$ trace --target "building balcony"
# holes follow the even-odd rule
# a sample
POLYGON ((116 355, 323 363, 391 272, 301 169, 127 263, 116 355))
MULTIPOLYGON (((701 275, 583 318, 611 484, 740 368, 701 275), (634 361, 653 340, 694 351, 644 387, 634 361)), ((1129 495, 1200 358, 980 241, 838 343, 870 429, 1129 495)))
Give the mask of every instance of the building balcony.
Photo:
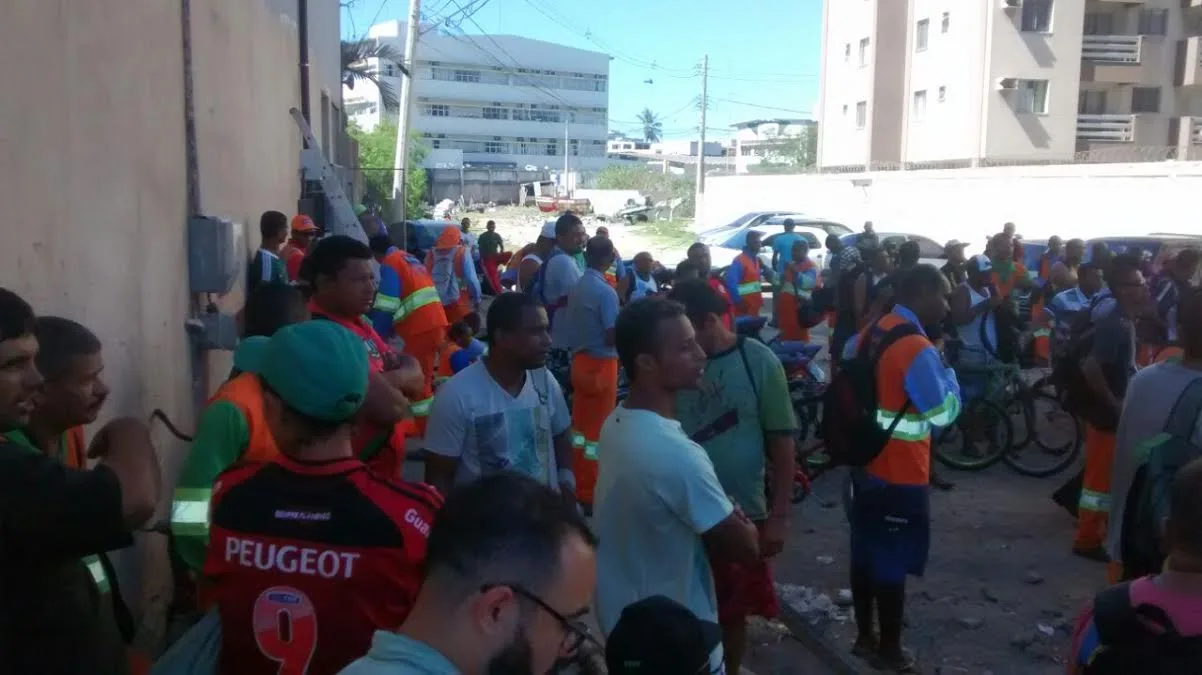
POLYGON ((1202 86, 1202 37, 1189 37, 1178 42, 1177 47, 1175 75, 1175 85, 1180 86, 1202 86))
POLYGON ((1132 114, 1080 114, 1077 118, 1077 141, 1085 143, 1130 143, 1135 141, 1136 121, 1136 116, 1132 114))
POLYGON ((1118 84, 1130 84, 1139 83, 1147 79, 1145 63, 1152 63, 1157 61, 1147 53, 1149 44, 1145 36, 1135 35, 1088 35, 1083 37, 1081 80, 1087 82, 1118 84))

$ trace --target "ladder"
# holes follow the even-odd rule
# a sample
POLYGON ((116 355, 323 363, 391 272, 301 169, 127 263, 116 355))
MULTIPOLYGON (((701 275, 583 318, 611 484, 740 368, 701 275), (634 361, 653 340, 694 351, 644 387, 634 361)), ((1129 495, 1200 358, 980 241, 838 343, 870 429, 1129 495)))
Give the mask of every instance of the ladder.
POLYGON ((293 107, 288 111, 300 130, 307 148, 302 151, 303 165, 307 164, 319 167, 319 179, 332 216, 332 221, 326 229, 328 234, 349 236, 366 244, 368 239, 341 184, 332 164, 326 160, 310 126, 299 109, 293 107))

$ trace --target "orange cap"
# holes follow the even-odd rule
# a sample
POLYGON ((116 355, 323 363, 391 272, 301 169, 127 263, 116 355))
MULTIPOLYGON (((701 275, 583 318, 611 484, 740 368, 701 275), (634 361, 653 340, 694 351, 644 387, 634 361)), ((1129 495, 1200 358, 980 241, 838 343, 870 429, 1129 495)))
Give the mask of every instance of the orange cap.
POLYGON ((298 214, 292 218, 290 227, 292 232, 299 232, 303 233, 310 232, 314 232, 318 229, 310 217, 304 214, 298 214))
POLYGON ((458 226, 450 226, 443 229, 436 241, 435 248, 452 248, 459 245, 461 241, 461 232, 458 226))

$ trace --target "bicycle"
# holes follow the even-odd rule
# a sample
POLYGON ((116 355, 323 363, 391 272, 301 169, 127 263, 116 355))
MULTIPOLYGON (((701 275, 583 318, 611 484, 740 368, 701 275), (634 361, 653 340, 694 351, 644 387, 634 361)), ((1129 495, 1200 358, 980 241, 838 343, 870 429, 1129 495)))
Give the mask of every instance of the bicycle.
POLYGON ((1022 475, 1041 478, 1058 474, 1073 464, 1080 455, 1084 443, 1085 431, 1083 422, 1064 407, 1062 399, 1051 385, 1051 376, 1045 375, 1029 384, 1017 366, 1013 366, 1003 374, 1008 378, 1006 385, 1009 393, 1004 406, 1016 431, 1013 447, 1003 456, 1002 461, 1013 470, 1022 475))

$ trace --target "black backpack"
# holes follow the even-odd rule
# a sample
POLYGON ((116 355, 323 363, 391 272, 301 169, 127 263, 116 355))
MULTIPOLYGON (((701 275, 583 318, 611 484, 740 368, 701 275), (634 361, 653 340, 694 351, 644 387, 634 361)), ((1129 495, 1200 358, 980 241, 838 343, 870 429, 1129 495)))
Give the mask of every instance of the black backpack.
POLYGON ((1117 417, 1098 397, 1084 376, 1082 365, 1092 349, 1096 325, 1091 315, 1100 304, 1112 296, 1095 296, 1085 308, 1079 310, 1068 319, 1069 325, 1068 337, 1061 344, 1057 344, 1053 359, 1053 380, 1064 394, 1064 409, 1100 430, 1113 432, 1117 427, 1117 417))
POLYGON ((1182 637, 1162 608, 1151 605, 1132 606, 1128 582, 1101 591, 1094 599, 1094 624, 1098 633, 1100 647, 1083 671, 1084 675, 1130 675, 1140 673, 1160 675, 1196 675, 1202 667, 1202 636, 1182 637))
POLYGON ((823 413, 821 424, 826 451, 833 465, 866 466, 878 456, 890 439, 912 402, 908 399, 886 430, 877 423, 878 403, 876 372, 880 358, 890 346, 902 338, 920 333, 918 328, 906 321, 873 339, 873 330, 868 331, 853 358, 842 361, 837 373, 827 388, 823 397, 823 413))
POLYGON ((1131 567, 1143 572, 1153 573, 1161 569, 1165 556, 1160 535, 1162 523, 1168 515, 1170 488, 1177 471, 1192 460, 1202 456, 1202 449, 1193 443, 1192 436, 1202 410, 1202 377, 1188 384, 1173 406, 1162 433, 1139 444, 1137 451, 1140 464, 1128 494, 1122 524, 1122 557, 1124 568, 1131 567))

